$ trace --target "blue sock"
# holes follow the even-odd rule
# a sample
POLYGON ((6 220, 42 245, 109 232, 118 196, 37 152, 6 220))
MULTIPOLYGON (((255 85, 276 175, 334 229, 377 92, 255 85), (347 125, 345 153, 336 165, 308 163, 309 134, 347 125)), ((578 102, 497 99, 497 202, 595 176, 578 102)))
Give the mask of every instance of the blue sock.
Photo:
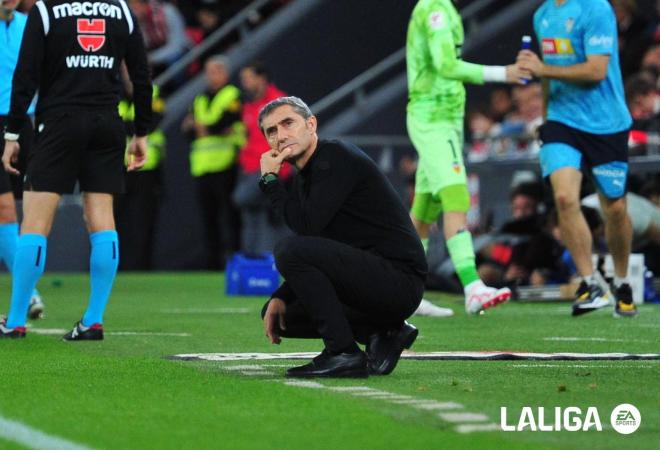
POLYGON ((117 270, 119 261, 118 242, 118 236, 116 230, 108 230, 90 234, 91 251, 90 258, 90 278, 91 292, 88 307, 83 317, 82 322, 83 326, 90 326, 97 323, 103 324, 103 315, 110 295, 117 270))
POLYGON ((19 238, 12 271, 12 293, 10 309, 7 321, 7 328, 13 328, 19 326, 24 326, 26 322, 30 299, 35 286, 40 277, 43 273, 45 265, 47 245, 47 240, 46 236, 35 234, 24 234, 19 238))
POLYGON ((0 224, 0 260, 3 261, 9 272, 11 272, 13 268, 14 258, 17 246, 19 235, 19 228, 16 222, 12 223, 0 224))

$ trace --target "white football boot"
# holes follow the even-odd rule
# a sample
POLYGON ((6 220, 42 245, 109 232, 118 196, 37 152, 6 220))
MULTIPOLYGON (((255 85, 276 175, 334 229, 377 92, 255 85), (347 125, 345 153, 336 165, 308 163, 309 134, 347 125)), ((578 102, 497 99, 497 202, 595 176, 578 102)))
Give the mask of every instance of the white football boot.
POLYGON ((504 288, 498 289, 486 286, 481 280, 478 280, 465 287, 465 309, 467 313, 472 315, 481 313, 484 310, 498 305, 510 299, 512 294, 511 290, 508 288, 504 288))

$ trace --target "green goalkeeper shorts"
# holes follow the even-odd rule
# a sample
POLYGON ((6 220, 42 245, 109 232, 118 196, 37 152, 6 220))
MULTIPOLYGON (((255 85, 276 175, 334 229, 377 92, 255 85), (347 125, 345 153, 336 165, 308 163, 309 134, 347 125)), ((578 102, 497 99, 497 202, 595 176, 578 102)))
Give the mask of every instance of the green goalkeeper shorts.
POLYGON ((466 212, 469 208, 469 196, 467 190, 467 180, 463 157, 463 126, 461 121, 441 121, 431 122, 417 119, 414 115, 408 113, 407 122, 408 132, 412 142, 416 149, 419 157, 416 175, 415 195, 430 194, 434 201, 442 204, 442 211, 453 211, 466 212), (444 193, 453 195, 441 195, 444 193))
POLYGON ((418 153, 419 157, 416 179, 416 192, 436 194, 445 187, 460 184, 468 184, 463 159, 463 128, 462 123, 450 122, 431 122, 419 120, 408 114, 407 124, 409 136, 418 153))

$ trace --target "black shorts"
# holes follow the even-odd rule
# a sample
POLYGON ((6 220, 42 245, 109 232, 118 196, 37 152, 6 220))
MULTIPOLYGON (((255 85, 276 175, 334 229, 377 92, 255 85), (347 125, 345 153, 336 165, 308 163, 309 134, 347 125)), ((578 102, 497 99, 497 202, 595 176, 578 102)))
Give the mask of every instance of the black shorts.
POLYGON ((628 170, 628 131, 599 135, 581 131, 557 122, 549 121, 538 130, 542 143, 539 157, 543 177, 550 176, 553 172, 565 168, 575 168, 591 176, 600 192, 608 198, 613 199, 625 196, 628 170))
POLYGON ((565 144, 579 151, 582 155, 582 164, 587 167, 591 168, 616 161, 623 162, 628 162, 628 144, 629 130, 610 134, 594 134, 585 132, 554 121, 548 121, 539 128, 539 136, 544 146, 549 144, 556 143, 565 144))
MULTIPOLYGON (((20 132, 19 139, 20 151, 17 167, 21 174, 20 176, 9 175, 4 170, 0 169, 0 194, 4 194, 10 192, 14 193, 15 198, 19 199, 22 197, 23 185, 23 175, 25 172, 27 157, 30 153, 33 142, 34 134, 31 121, 27 116, 23 127, 20 132)), ((0 116, 0 130, 4 130, 8 116, 0 116)), ((0 152, 4 151, 4 146, 5 142, 0 132, 0 152)))
POLYGON ((104 110, 78 110, 49 112, 37 118, 35 144, 29 158, 24 182, 25 190, 32 191, 64 194, 73 192, 78 181, 82 192, 112 193, 124 193, 124 156, 126 144, 126 136, 123 122, 116 109, 104 110))

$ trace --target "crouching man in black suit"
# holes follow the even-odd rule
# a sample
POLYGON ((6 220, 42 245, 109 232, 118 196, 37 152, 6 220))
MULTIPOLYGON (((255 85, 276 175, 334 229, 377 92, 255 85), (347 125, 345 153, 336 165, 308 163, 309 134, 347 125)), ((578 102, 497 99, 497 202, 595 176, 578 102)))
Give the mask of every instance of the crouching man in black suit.
POLYGON ((410 348, 417 336, 417 329, 404 321, 417 309, 422 297, 427 267, 424 251, 407 212, 398 195, 373 161, 354 145, 338 141, 318 139, 317 119, 301 99, 294 97, 281 97, 267 104, 259 113, 259 125, 272 148, 262 156, 260 188, 269 198, 276 213, 281 215, 296 235, 282 240, 275 249, 276 266, 286 280, 272 295, 262 311, 266 335, 272 343, 279 344, 282 337, 323 339, 326 348, 308 364, 287 370, 288 377, 365 377, 369 374, 389 374, 395 367, 404 348, 410 348), (299 169, 289 190, 278 180, 278 173, 284 161, 299 169), (366 353, 359 348, 355 341, 366 344, 366 353))

